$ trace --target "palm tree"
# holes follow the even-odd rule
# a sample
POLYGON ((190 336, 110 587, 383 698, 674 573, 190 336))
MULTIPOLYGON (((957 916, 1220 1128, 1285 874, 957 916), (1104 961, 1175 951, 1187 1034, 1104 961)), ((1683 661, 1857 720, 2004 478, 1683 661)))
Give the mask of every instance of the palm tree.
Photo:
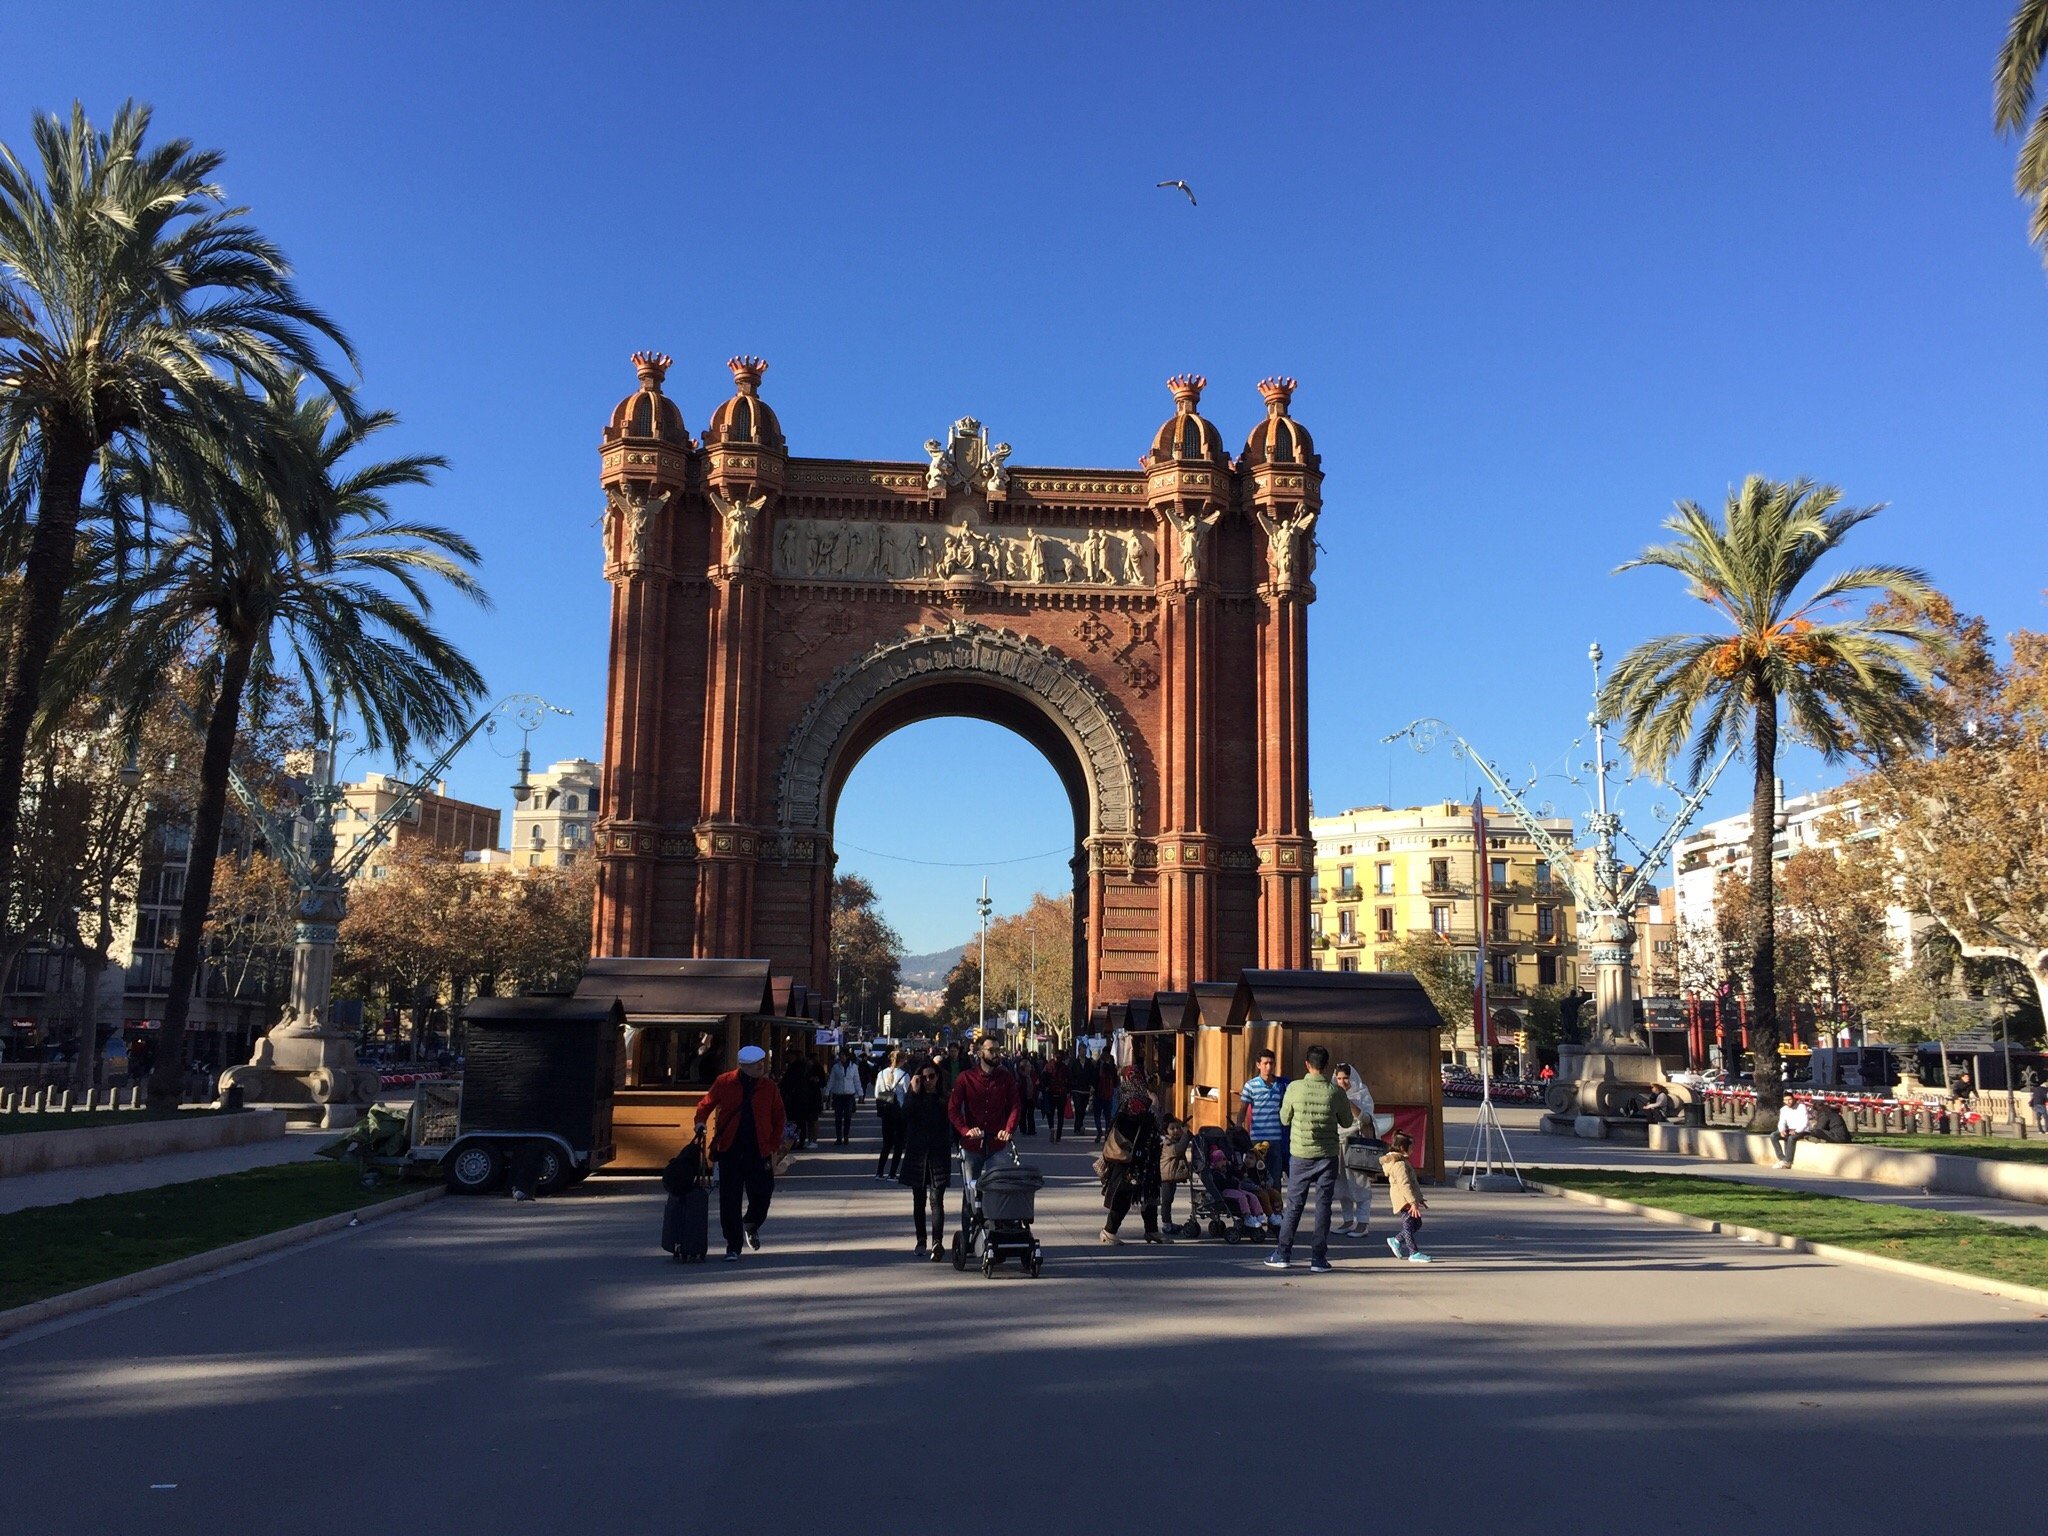
POLYGON ((1926 726, 1926 684, 1942 645, 1938 630, 1915 616, 1934 593, 1920 571, 1893 565, 1852 567, 1801 590, 1851 530, 1881 509, 1841 507, 1839 490, 1802 479, 1782 484, 1752 476, 1729 499, 1719 522, 1693 502, 1681 501, 1663 526, 1677 537, 1618 568, 1663 567, 1685 576, 1690 592, 1726 623, 1719 633, 1669 635, 1647 641, 1620 661, 1603 692, 1602 711, 1623 725, 1623 742, 1640 770, 1662 777, 1690 739, 1690 772, 1695 778, 1725 745, 1746 746, 1753 771, 1751 811, 1750 1026, 1759 1121, 1775 1113, 1782 1099, 1776 995, 1772 850, 1776 805, 1776 763, 1782 714, 1792 733, 1832 762, 1852 753, 1888 753, 1919 740, 1926 726), (1846 597, 1873 593, 1886 604, 1860 616, 1837 617, 1846 597))
MULTIPOLYGON (((484 689, 481 674, 432 624, 431 579, 488 605, 470 570, 479 557, 470 541, 441 526, 392 520, 385 496, 396 487, 427 485, 442 459, 420 455, 346 468, 344 460, 396 418, 382 411, 343 419, 335 401, 289 389, 267 402, 274 451, 254 465, 217 452, 199 474, 170 473, 163 463, 131 461, 125 476, 147 481, 155 502, 183 518, 139 579, 104 581, 86 604, 78 645, 61 662, 86 674, 111 662, 141 691, 180 655, 208 650, 213 660, 188 867, 151 1101, 175 1103, 182 1071, 182 1037, 200 964, 237 735, 246 710, 260 713, 271 678, 294 675, 319 714, 328 706, 356 717, 371 748, 388 748, 402 764, 415 741, 445 736, 484 689)), ((112 561, 103 543, 100 569, 112 561)))
POLYGON ((77 536, 88 478, 104 450, 123 439, 156 458, 188 457, 214 438, 252 447, 261 420, 235 375, 275 391, 293 370, 310 373, 347 405, 347 396, 320 356, 322 339, 355 361, 342 332, 297 293, 282 254, 246 223, 210 180, 223 158, 180 139, 147 146, 150 110, 131 102, 121 106, 107 132, 96 131, 75 104, 69 118, 40 117, 32 125, 41 182, 4 146, 0 146, 0 517, 11 570, 19 557, 22 590, 0 686, 0 891, 11 883, 26 748, 76 565, 77 536), (32 528, 23 526, 31 500, 36 510, 32 528))
MULTIPOLYGON (((2033 109, 2039 70, 2048 53, 2048 0, 2022 0, 2012 19, 1994 74, 1994 122, 1999 133, 2020 133, 2033 109)), ((2015 171, 2015 192, 2034 203, 2029 232, 2031 242, 2043 249, 2044 260, 2048 260, 2048 103, 2044 103, 2025 131, 2015 171)))

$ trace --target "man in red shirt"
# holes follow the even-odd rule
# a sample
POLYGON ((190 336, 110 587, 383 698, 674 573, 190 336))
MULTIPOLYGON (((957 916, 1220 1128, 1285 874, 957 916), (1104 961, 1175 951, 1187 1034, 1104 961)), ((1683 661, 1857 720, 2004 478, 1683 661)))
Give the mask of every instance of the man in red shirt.
POLYGON ((766 1052, 754 1045, 740 1049, 738 1069, 719 1076, 697 1106, 694 1126, 701 1137, 711 1121, 711 1148, 718 1166, 721 1224, 729 1263, 740 1259, 741 1244, 759 1250, 759 1230, 768 1212, 774 1185, 773 1161, 786 1131, 786 1112, 778 1086, 768 1075, 766 1052))
MULTIPOLYGON (((1020 1113, 1016 1076, 1000 1066, 996 1041, 985 1035, 979 1044, 975 1063, 958 1076, 948 1100, 948 1118, 962 1146, 969 1182, 977 1178, 988 1155, 1012 1142, 1020 1113)), ((969 1196, 963 1193, 963 1226, 969 1196)))

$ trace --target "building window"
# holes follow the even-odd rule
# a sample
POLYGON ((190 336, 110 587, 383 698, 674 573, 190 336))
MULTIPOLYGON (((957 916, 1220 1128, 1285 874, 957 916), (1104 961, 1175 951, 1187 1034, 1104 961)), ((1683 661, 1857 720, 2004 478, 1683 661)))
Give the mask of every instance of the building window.
POLYGON ((1510 954, 1498 954, 1490 957, 1491 979, 1496 985, 1512 988, 1516 982, 1516 966, 1515 957, 1510 954))
POLYGON ((1308 898, 1312 901, 1318 900, 1320 896, 1320 886, 1319 873, 1313 872, 1309 875, 1308 890, 1308 898))
POLYGON ((1505 888, 1510 884, 1509 867, 1509 860, 1498 858, 1489 860, 1490 881, 1497 888, 1505 888))
POLYGON ((1491 908, 1490 928, 1492 937, 1499 940, 1506 940, 1509 936, 1509 916, 1507 904, 1501 903, 1494 903, 1491 908))
POLYGON ((1432 931, 1440 935, 1447 935, 1451 929, 1452 908, 1447 904, 1433 904, 1430 909, 1432 931))
POLYGON ((1339 867, 1339 882, 1341 890, 1348 891, 1355 889, 1355 879, 1354 866, 1348 864, 1339 867))
POLYGON ((1339 911, 1339 937, 1343 940, 1349 940, 1355 936, 1354 917, 1354 908, 1346 907, 1339 911))
POLYGON ((1444 848, 1448 846, 1448 839, 1441 837, 1433 837, 1428 840, 1428 846, 1433 849, 1440 848, 1444 848))
POLYGON ((1319 911, 1312 911, 1309 915, 1309 929, 1311 936, 1320 936, 1323 932, 1321 915, 1319 911))
POLYGON ((1391 845, 1389 839, 1381 838, 1376 841, 1375 847, 1375 851, 1379 853, 1385 853, 1390 851, 1391 845))
POLYGON ((573 813, 579 811, 579 797, 571 793, 564 798, 563 808, 566 813, 573 813))
POLYGON ((1449 888, 1449 861, 1445 859, 1432 859, 1429 863, 1431 888, 1440 891, 1449 888))
POLYGON ((1534 878, 1535 887, 1538 893, 1545 893, 1550 889, 1552 878, 1551 866, 1547 860, 1538 860, 1535 865, 1534 878))
POLYGON ((1381 862, 1376 865, 1376 888, 1378 895, 1394 895, 1394 875, 1392 862, 1381 862))
POLYGON ((1339 846, 1337 851, 1340 857, 1349 857, 1353 852, 1353 845, 1347 844, 1339 846))
POLYGON ((1355 972, 1357 968, 1356 956, 1344 956, 1339 959, 1339 970, 1345 972, 1355 972))
POLYGON ((1556 913, 1554 908, 1540 906, 1537 910, 1537 933, 1540 938, 1549 939, 1555 937, 1556 913))
POLYGON ((1556 956, 1549 954, 1540 954, 1537 959, 1538 985, 1548 986, 1556 985, 1558 977, 1558 968, 1556 956))
POLYGON ((1377 911, 1377 931, 1382 938, 1392 938, 1394 931, 1394 921, 1395 913, 1393 907, 1379 907, 1377 911))

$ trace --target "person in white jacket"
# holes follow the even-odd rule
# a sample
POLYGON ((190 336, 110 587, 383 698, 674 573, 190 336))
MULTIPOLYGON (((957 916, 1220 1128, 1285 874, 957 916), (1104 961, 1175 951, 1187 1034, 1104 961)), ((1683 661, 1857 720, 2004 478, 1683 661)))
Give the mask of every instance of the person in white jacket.
POLYGON ((1341 1063, 1334 1070, 1332 1082, 1350 1101, 1356 1117, 1353 1125, 1340 1134, 1340 1179, 1336 1188, 1340 1220, 1348 1224, 1339 1226, 1340 1233, 1353 1236, 1364 1236, 1369 1232, 1371 1196, 1370 1174, 1343 1165, 1342 1150, 1353 1138, 1376 1138, 1374 1100, 1362 1077, 1350 1063, 1341 1063))
POLYGON ((835 1128, 835 1143, 840 1146, 849 1145, 855 1108, 861 1098, 863 1087, 858 1068, 850 1049, 842 1047, 827 1077, 826 1092, 833 1108, 835 1128))
POLYGON ((876 1078, 874 1086, 875 1101, 881 1124, 882 1146, 875 1177, 886 1182, 894 1182, 900 1174, 905 1151, 904 1099, 910 1090, 911 1078, 902 1065, 902 1051, 892 1051, 885 1066, 876 1078))

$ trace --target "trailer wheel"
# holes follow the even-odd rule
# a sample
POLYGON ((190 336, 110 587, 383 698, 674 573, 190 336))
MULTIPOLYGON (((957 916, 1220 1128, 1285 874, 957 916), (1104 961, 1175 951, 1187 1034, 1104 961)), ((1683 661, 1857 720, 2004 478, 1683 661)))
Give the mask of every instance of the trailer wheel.
POLYGON ((446 1181, 451 1193, 478 1195, 485 1193, 497 1182, 502 1170, 502 1160, 496 1149, 484 1142, 470 1142, 457 1149, 446 1161, 446 1181))
POLYGON ((528 1144, 535 1152, 534 1169, 535 1193, 541 1195, 556 1194, 569 1183, 569 1164, 557 1145, 551 1142, 542 1141, 528 1144))

